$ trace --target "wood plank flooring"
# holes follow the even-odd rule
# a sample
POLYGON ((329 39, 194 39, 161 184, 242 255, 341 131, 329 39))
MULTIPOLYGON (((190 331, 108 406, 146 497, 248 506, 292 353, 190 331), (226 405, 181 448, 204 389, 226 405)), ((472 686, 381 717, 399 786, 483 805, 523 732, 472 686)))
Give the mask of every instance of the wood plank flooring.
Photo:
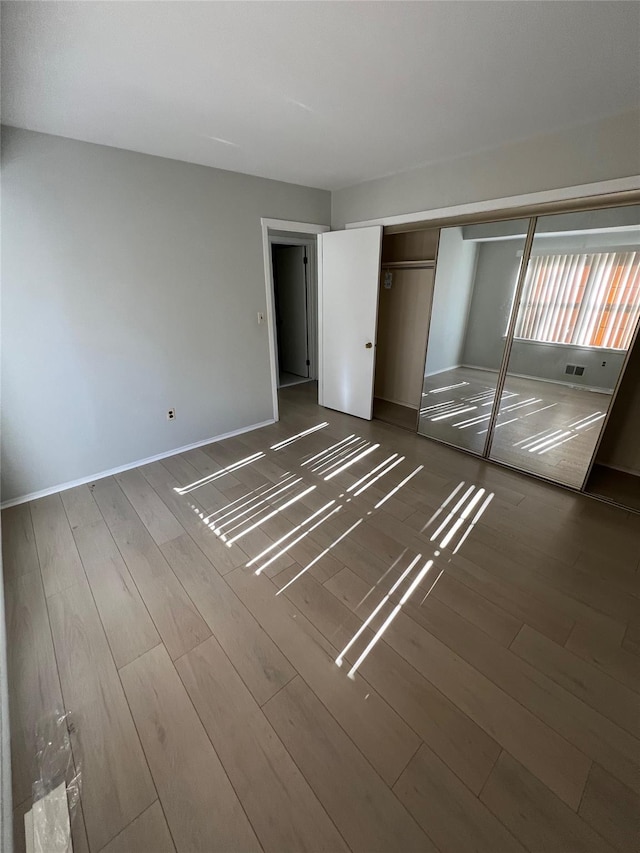
POLYGON ((314 382, 281 390, 281 419, 277 424, 2 512, 16 849, 24 850, 22 816, 30 805, 36 723, 61 706, 74 716, 74 760, 82 767, 82 801, 73 826, 75 846, 91 853, 211 853, 221 851, 406 853, 635 851, 640 848, 640 517, 511 472, 379 421, 365 422, 316 406, 314 382))
MULTIPOLYGON (((610 393, 581 388, 576 386, 507 374, 490 451, 491 458, 575 488, 581 488, 611 400, 610 393)), ((473 367, 459 367, 424 378, 419 433, 482 454, 486 440, 489 417, 495 404, 497 373, 473 367)))

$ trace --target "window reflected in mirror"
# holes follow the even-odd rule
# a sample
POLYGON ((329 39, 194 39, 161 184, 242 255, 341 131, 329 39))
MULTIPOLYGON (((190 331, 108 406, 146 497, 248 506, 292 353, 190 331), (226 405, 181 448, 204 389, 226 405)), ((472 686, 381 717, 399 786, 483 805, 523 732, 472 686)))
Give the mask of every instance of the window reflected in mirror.
POLYGON ((489 457, 575 488, 581 488, 601 431, 640 316, 640 206, 619 208, 539 217, 520 300, 504 387, 492 439, 489 457))

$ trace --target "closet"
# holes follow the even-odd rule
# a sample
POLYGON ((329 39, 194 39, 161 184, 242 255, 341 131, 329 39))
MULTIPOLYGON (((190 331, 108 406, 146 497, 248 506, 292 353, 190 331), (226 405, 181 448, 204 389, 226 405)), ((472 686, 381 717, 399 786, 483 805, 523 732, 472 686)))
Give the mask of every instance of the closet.
POLYGON ((385 233, 382 240, 381 274, 379 283, 374 384, 373 417, 413 431, 416 427, 421 397, 424 356, 427 340, 439 229, 395 234, 385 233))
POLYGON ((481 457, 549 481, 640 510, 640 206, 638 193, 520 210, 515 218, 506 211, 384 228, 376 224, 322 235, 323 284, 321 306, 324 373, 319 386, 319 403, 364 418, 378 418, 481 457))
POLYGON ((640 314, 640 205, 543 215, 527 218, 441 228, 418 426, 418 433, 573 489, 581 489, 640 511, 640 346, 636 343, 640 314))

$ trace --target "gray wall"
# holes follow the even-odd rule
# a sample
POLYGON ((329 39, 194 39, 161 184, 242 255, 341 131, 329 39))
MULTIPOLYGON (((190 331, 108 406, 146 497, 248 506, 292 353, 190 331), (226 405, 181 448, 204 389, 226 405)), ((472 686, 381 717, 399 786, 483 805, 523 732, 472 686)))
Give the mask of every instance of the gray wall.
POLYGON ((618 379, 625 357, 625 353, 579 347, 544 344, 522 341, 514 341, 509 362, 509 372, 518 375, 529 376, 593 388, 612 391, 618 379), (567 364, 583 366, 585 370, 583 375, 566 375, 565 370, 567 364))
POLYGON ((476 260, 476 244, 471 241, 463 241, 462 228, 448 228, 441 231, 438 252, 438 258, 430 323, 425 375, 431 375, 460 365, 463 359, 464 339, 471 296, 476 260))
POLYGON ((270 217, 327 224, 330 216, 330 193, 27 131, 3 129, 2 219, 3 233, 2 272, 2 499, 6 500, 100 472, 271 418, 272 401, 266 325, 257 326, 256 312, 266 310, 260 217, 270 217), (175 422, 165 420, 168 407, 178 410, 175 422))
POLYGON ((522 250, 524 243, 523 239, 515 239, 478 244, 478 255, 473 292, 468 318, 462 362, 470 366, 498 370, 502 361, 506 332, 520 260, 517 252, 522 250))
POLYGON ((332 194, 332 226, 337 229, 345 224, 379 217, 420 211, 636 175, 640 173, 640 111, 631 111, 598 121, 443 163, 434 163, 406 172, 344 188, 332 194))

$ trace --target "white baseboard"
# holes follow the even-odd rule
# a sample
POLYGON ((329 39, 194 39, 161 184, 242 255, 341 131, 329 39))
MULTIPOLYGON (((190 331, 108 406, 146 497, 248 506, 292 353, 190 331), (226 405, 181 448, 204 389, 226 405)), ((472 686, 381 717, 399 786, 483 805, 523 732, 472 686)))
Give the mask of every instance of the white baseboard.
POLYGON ((254 424, 177 448, 120 466, 115 468, 61 484, 5 501, 0 504, 0 509, 7 508, 56 493, 120 473, 194 449, 264 427, 274 424, 276 420, 272 418, 263 422, 254 424))
POLYGON ((613 390, 594 386, 584 385, 556 379, 552 379, 523 374, 518 374, 509 372, 507 377, 512 377, 528 379, 549 383, 580 390, 611 395, 613 390))
POLYGON ((448 372, 467 365, 457 364, 440 370, 424 374, 425 378, 438 375, 442 373, 448 372))
MULTIPOLYGON (((510 371, 507 374, 507 379, 510 377, 521 378, 550 383, 582 390, 599 393, 611 394, 613 390, 590 385, 573 383, 566 380, 555 379, 525 374, 514 373, 510 371)), ((498 370, 491 368, 481 367, 474 365, 463 364, 462 367, 469 369, 480 370, 497 374, 498 370)))
POLYGON ((486 367, 478 365, 473 365, 464 363, 458 366, 467 369, 476 370, 498 374, 498 370, 494 368, 486 367))

